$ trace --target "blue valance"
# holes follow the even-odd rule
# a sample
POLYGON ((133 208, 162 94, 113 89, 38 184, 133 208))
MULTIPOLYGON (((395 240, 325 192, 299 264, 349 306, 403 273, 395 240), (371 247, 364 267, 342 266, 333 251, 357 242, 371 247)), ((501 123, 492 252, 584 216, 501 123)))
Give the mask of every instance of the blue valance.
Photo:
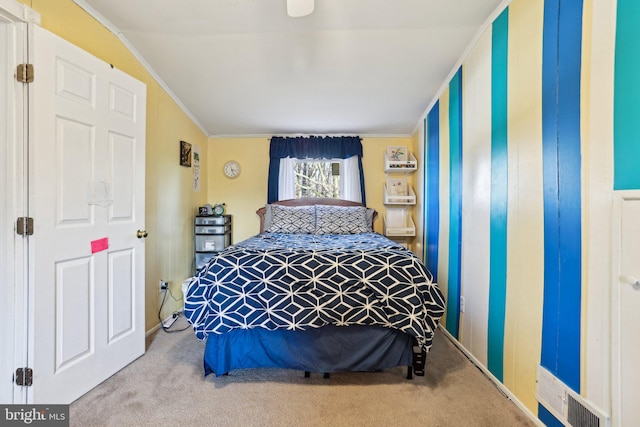
POLYGON ((315 159, 345 159, 356 155, 362 157, 363 151, 360 137, 356 136, 344 136, 338 137, 324 136, 312 136, 308 137, 272 137, 270 148, 270 159, 279 159, 288 157, 302 159, 308 158, 315 159))

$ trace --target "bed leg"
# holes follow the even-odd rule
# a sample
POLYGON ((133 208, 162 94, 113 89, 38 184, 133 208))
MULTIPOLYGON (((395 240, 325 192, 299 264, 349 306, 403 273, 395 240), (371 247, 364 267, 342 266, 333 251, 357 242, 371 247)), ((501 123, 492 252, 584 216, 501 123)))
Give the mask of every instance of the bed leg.
MULTIPOLYGON (((306 378, 310 378, 310 371, 304 371, 304 377, 306 378)), ((323 372, 323 378, 326 379, 330 378, 330 373, 325 372, 324 374, 323 372)))
POLYGON ((417 344, 417 340, 413 337, 413 369, 416 376, 424 376, 425 374, 426 351, 422 347, 417 344))
POLYGON ((413 368, 412 366, 408 366, 407 369, 407 375, 406 379, 409 380, 411 380, 413 377, 413 368))

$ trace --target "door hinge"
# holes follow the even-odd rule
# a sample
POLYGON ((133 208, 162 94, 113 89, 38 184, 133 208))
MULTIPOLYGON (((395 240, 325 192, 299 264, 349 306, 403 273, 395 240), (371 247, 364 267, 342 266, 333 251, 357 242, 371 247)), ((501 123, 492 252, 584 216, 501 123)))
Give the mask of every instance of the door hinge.
POLYGON ((33 372, 31 368, 17 368, 15 378, 16 385, 21 386, 32 386, 33 382, 33 372))
POLYGON ((18 235, 24 236, 33 235, 34 223, 33 218, 27 217, 21 217, 17 219, 17 224, 16 231, 18 235))
POLYGON ((34 69, 33 64, 19 64, 17 67, 16 77, 18 82, 25 83, 29 83, 33 82, 34 78, 34 69))

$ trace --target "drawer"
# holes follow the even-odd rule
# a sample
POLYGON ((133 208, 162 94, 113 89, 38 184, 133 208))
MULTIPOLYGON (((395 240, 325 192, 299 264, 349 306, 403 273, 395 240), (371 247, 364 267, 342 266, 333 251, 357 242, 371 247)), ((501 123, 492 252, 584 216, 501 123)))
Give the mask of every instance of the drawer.
POLYGON ((228 214, 223 216, 195 216, 195 226, 202 225, 219 225, 230 224, 231 218, 228 214))
POLYGON ((231 231, 231 224, 227 224, 223 225, 195 225, 195 234, 223 234, 231 231))
POLYGON ((195 259, 196 265, 196 271, 200 270, 211 258, 214 254, 215 253, 204 253, 200 252, 199 254, 197 251, 196 256, 196 261, 195 259))
POLYGON ((220 251, 230 245, 231 236, 228 232, 227 234, 200 234, 196 235, 195 248, 196 251, 220 251))

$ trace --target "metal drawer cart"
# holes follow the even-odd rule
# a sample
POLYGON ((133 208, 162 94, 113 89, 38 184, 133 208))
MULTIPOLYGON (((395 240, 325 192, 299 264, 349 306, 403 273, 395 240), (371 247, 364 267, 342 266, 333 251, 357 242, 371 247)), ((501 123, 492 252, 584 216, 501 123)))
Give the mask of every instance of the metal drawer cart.
POLYGON ((199 215, 195 217, 195 270, 197 271, 202 268, 213 255, 215 253, 223 250, 231 245, 232 237, 232 220, 231 215, 224 215, 218 216, 209 216, 199 215))

